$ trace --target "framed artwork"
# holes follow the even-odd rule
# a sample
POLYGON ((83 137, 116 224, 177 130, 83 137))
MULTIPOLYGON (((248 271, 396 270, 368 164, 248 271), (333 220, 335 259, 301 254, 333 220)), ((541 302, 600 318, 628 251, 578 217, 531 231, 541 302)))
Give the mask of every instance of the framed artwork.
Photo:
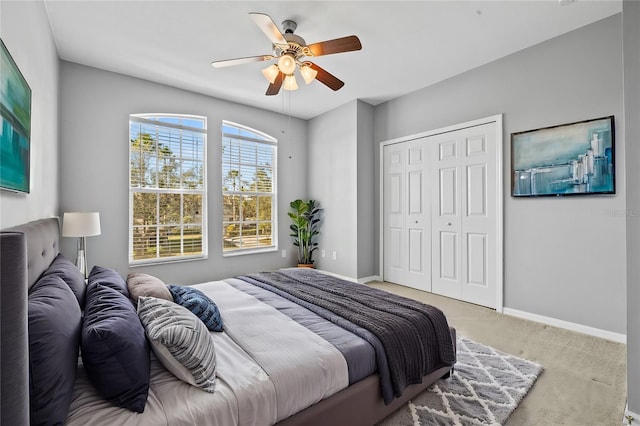
POLYGON ((511 133, 512 173, 512 197, 551 196, 602 194, 615 194, 615 163, 614 159, 615 135, 614 116, 600 118, 515 133, 511 133))
POLYGON ((31 89, 13 60, 2 40, 0 42, 0 100, 0 189, 28 193, 30 189, 30 137, 31 89))

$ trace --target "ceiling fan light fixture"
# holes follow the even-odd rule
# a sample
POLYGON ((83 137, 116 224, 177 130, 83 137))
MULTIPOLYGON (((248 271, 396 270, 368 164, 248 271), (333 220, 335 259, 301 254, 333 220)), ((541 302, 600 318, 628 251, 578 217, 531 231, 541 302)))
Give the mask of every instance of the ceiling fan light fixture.
POLYGON ((292 75, 295 70, 296 64, 295 58, 290 54, 282 54, 278 60, 278 64, 277 66, 282 73, 286 75, 292 75))
POLYGON ((278 66, 274 64, 262 69, 262 73, 267 80, 273 85, 279 72, 278 66))
POLYGON ((306 84, 310 84, 316 77, 318 73, 317 71, 312 68, 309 64, 303 64, 300 68, 300 72, 306 84))
MULTIPOLYGON (((211 62, 212 67, 219 68, 242 64, 275 60, 276 64, 263 68, 262 73, 270 83, 265 93, 266 97, 277 95, 284 85, 285 90, 298 90, 298 85, 294 73, 298 67, 306 84, 316 80, 335 92, 344 86, 344 82, 314 63, 304 60, 305 57, 315 57, 353 51, 362 50, 362 45, 358 37, 354 35, 328 40, 307 45, 303 38, 294 33, 297 26, 296 21, 286 20, 282 22, 283 34, 271 17, 263 13, 250 13, 250 17, 271 42, 272 54, 260 55, 211 62)), ((570 2, 576 0, 556 0, 570 2)))
POLYGON ((296 80, 294 75, 290 74, 285 77, 283 86, 284 90, 293 91, 298 89, 297 81, 296 80))

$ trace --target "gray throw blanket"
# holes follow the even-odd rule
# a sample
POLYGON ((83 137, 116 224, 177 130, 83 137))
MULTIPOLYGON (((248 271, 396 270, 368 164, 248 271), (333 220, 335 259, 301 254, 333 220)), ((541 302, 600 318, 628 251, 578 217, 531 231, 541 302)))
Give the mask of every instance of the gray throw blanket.
MULTIPOLYGON (((379 354, 378 358, 387 359, 391 389, 385 393, 385 382, 382 383, 385 402, 389 403, 393 396, 399 397, 408 385, 420 383, 424 376, 444 366, 452 366, 455 362, 455 351, 448 324, 444 314, 438 308, 367 286, 349 282, 313 270, 300 268, 254 274, 239 278, 251 283, 267 288, 272 287, 292 296, 330 311, 373 333, 381 342, 385 354, 379 354)), ((331 322, 335 319, 316 312, 331 322)))

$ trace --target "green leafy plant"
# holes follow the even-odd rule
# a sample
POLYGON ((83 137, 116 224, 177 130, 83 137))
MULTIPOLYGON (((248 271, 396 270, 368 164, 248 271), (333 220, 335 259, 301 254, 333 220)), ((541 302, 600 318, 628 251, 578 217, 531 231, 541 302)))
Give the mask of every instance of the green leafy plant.
POLYGON ((288 214, 292 221, 290 228, 292 233, 289 235, 293 237, 293 244, 298 247, 298 264, 313 264, 313 252, 318 249, 318 244, 314 239, 319 233, 320 214, 322 210, 317 204, 315 200, 309 200, 305 201, 300 199, 290 202, 290 210, 288 214))

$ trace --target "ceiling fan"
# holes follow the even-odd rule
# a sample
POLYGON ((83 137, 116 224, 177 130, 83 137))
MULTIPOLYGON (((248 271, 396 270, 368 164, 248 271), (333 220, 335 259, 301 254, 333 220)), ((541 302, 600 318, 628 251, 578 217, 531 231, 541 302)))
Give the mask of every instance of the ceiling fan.
POLYGON ((278 94, 282 86, 287 90, 294 90, 298 88, 294 73, 297 67, 307 85, 315 79, 335 91, 344 86, 344 82, 317 65, 306 59, 310 57, 360 50, 362 46, 358 37, 354 35, 307 45, 304 39, 294 33, 297 26, 296 22, 289 20, 282 21, 284 35, 278 28, 270 16, 260 13, 249 13, 257 26, 262 30, 272 43, 273 47, 273 54, 248 57, 217 61, 212 62, 212 67, 219 68, 247 63, 267 61, 276 59, 278 64, 273 64, 261 71, 270 83, 265 94, 269 96, 278 94))

